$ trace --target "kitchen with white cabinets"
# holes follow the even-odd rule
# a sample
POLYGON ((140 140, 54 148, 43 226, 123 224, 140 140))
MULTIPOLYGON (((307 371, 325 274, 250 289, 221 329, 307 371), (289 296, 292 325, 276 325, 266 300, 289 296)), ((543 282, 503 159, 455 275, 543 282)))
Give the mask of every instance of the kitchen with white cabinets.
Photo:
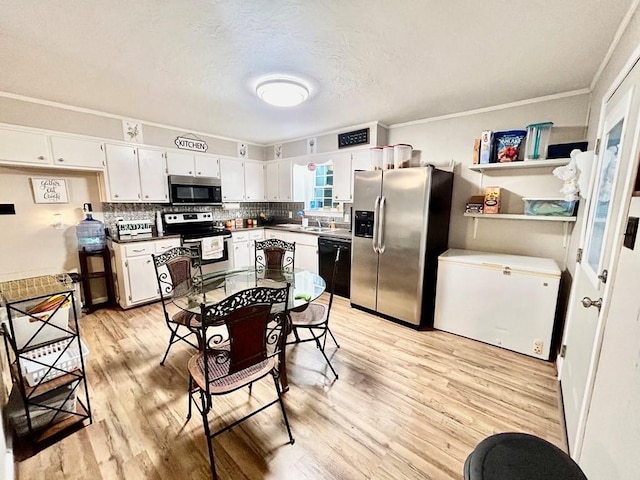
MULTIPOLYGON (((601 112, 614 89, 639 57, 640 28, 638 2, 624 0, 602 7, 602 2, 556 2, 544 9, 534 4, 518 5, 519 28, 504 28, 504 8, 497 1, 483 4, 482 22, 474 9, 450 5, 436 15, 419 2, 406 9, 358 2, 337 12, 327 5, 275 6, 267 11, 228 3, 211 8, 188 4, 158 7, 145 0, 121 12, 108 3, 74 8, 73 15, 55 3, 40 1, 30 9, 10 0, 0 25, 6 39, 0 100, 0 280, 79 270, 75 226, 82 218, 82 204, 92 203, 96 217, 112 231, 118 219, 151 221, 158 212, 211 212, 214 223, 259 218, 261 226, 232 230, 233 259, 239 266, 252 264, 252 241, 275 237, 296 242, 296 267, 318 271, 317 235, 276 226, 306 220, 348 228, 349 205, 354 201, 353 171, 370 169, 369 148, 411 143, 417 162, 453 170, 454 182, 449 235, 450 248, 552 259, 561 269, 560 302, 567 305, 589 199, 581 198, 575 218, 550 221, 522 219, 522 198, 558 196, 563 182, 549 174, 553 167, 483 170, 472 166, 474 140, 485 130, 502 131, 553 121, 552 143, 587 141, 590 150, 599 150, 601 112), (223 205, 171 206, 168 175, 220 179, 223 205), (490 219, 464 215, 465 202, 489 186, 502 188, 504 211, 490 219), (299 86, 300 107, 267 106, 263 88, 278 80, 299 86), (40 203, 33 186, 38 179, 64 186, 63 202, 40 203), (195 150, 178 149, 177 138, 187 136, 205 145, 195 150), (330 183, 318 184, 313 171, 328 165, 330 183), (565 28, 568 17, 576 28, 565 28)), ((335 363, 341 379, 333 384, 297 347, 293 386, 286 401, 299 409, 317 401, 308 417, 323 412, 327 397, 339 415, 351 411, 340 402, 358 394, 364 406, 356 424, 345 414, 346 427, 331 430, 348 459, 360 455, 362 462, 325 463, 332 449, 304 437, 301 424, 292 423, 299 451, 310 463, 292 465, 285 447, 268 459, 228 455, 220 470, 253 476, 282 475, 281 464, 303 477, 331 471, 340 478, 373 478, 386 475, 459 478, 466 455, 486 435, 503 430, 531 431, 566 450, 557 404, 555 364, 545 329, 543 361, 437 331, 419 332, 396 329, 363 312, 353 313, 342 299, 337 302, 335 363), (370 432, 376 430, 390 455, 380 455, 379 449, 358 450, 350 444, 371 444, 370 432), (410 418, 447 419, 428 431, 406 420, 410 418), (402 392, 415 392, 433 400, 423 406, 402 392), (393 428, 364 414, 383 411, 393 428), (363 363, 361 357, 371 343, 381 348, 363 363), (379 329, 395 339, 392 345, 375 337, 379 329), (395 395, 388 398, 390 371, 395 395), (392 402, 401 397, 407 410, 392 402), (459 352, 471 352, 472 362, 459 352)), ((137 315, 155 322, 157 291, 151 256, 180 242, 155 236, 137 242, 111 242, 120 306, 81 319, 81 329, 107 324, 127 336, 126 343, 109 344, 110 327, 92 350, 96 368, 122 379, 122 400, 91 383, 101 421, 84 430, 94 445, 98 428, 114 429, 149 449, 136 453, 114 444, 109 466, 127 476, 167 476, 166 465, 175 471, 197 471, 206 458, 204 443, 189 431, 171 459, 157 460, 163 445, 111 422, 124 403, 138 404, 137 388, 145 382, 127 384, 132 351, 151 357, 128 329, 137 315), (102 368, 122 361, 129 370, 115 373, 102 368), (108 356, 119 349, 120 359, 108 356)), ((58 464, 45 450, 35 463, 72 477, 76 466, 68 446, 60 444, 58 464)), ((155 398, 177 407, 178 391, 153 373, 155 398)), ((250 435, 239 444, 245 452, 273 450, 250 435)), ((83 464, 90 476, 107 478, 105 462, 83 464)), ((150 416, 148 432, 175 427, 174 419, 159 427, 150 416)), ((464 280, 452 282, 455 299, 464 295, 464 280)), ((21 476, 36 476, 33 465, 20 463, 21 476)), ((187 380, 177 363, 170 367, 184 385, 187 380)), ((598 346, 587 369, 597 372, 598 346)), ((608 304, 597 312, 606 325, 608 304)), ((600 291, 617 287, 611 282, 599 285, 600 291)), ((314 424, 330 431, 318 415, 314 424)), ((630 161, 637 168, 636 147, 630 161)), ((637 144, 629 133, 627 145, 637 144)), ((618 252, 612 249, 613 268, 618 252)))

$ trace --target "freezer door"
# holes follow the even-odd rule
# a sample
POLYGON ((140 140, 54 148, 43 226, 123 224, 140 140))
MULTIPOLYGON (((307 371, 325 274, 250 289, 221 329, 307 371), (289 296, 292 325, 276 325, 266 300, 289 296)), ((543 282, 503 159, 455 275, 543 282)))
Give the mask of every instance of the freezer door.
POLYGON ((431 168, 413 168, 384 171, 380 211, 381 227, 381 253, 379 257, 377 311, 408 323, 417 325, 421 323, 423 280, 425 266, 427 229, 431 181, 431 168))
MULTIPOLYGON (((351 286, 350 299, 351 303, 375 311, 376 305, 377 274, 378 266, 378 255, 374 249, 375 238, 361 237, 355 235, 357 229, 353 228, 351 255, 351 286)), ((356 211, 376 211, 377 200, 381 195, 382 171, 360 171, 354 173, 354 201, 352 209, 354 216, 356 211)))

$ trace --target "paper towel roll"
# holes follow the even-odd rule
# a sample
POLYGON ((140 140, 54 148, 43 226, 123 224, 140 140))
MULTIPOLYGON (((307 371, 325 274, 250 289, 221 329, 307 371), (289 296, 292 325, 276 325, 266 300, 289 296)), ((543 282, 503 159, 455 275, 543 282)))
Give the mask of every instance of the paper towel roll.
MULTIPOLYGON (((586 199, 589 192, 590 183, 594 160, 594 151, 579 152, 575 156, 576 166, 579 172, 578 180, 577 181, 579 188, 579 193, 581 197, 586 199)), ((573 151, 572 156, 573 158, 573 151)))

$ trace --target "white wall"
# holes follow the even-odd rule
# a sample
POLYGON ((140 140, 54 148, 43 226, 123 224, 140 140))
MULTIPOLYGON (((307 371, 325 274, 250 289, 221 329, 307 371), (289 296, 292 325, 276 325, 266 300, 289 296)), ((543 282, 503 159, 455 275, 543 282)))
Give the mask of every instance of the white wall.
POLYGON ((484 186, 502 186, 503 198, 501 213, 522 213, 524 208, 522 197, 558 197, 562 182, 551 175, 551 169, 543 169, 495 172, 489 176, 467 169, 472 163, 473 142, 483 130, 499 130, 522 129, 532 122, 554 121, 554 136, 551 143, 584 139, 588 110, 589 94, 582 94, 568 97, 451 118, 410 125, 393 127, 389 131, 389 144, 408 143, 420 152, 421 159, 437 165, 444 165, 452 161, 456 162, 449 243, 450 247, 554 258, 564 268, 566 250, 563 246, 563 228, 561 223, 506 220, 480 220, 476 238, 473 240, 473 220, 463 216, 466 202, 470 196, 484 193, 484 186))
POLYGON ((0 215, 0 281, 10 279, 79 269, 75 225, 85 217, 82 211, 82 203, 91 202, 96 212, 95 218, 101 219, 101 207, 96 173, 68 172, 59 170, 4 167, 0 165, 0 203, 15 203, 16 215, 0 215), (66 204, 35 204, 33 194, 29 178, 47 176, 66 179, 70 203, 66 204), (52 227, 55 213, 61 213, 66 227, 62 230, 57 230, 52 227))

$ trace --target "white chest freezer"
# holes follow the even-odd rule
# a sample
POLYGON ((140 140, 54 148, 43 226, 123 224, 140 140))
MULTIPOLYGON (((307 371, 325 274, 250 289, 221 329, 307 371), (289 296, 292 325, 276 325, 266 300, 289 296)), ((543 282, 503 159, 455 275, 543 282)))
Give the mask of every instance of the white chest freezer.
POLYGON ((561 270, 553 259, 455 249, 451 249, 439 256, 437 282, 434 328, 546 360, 549 359, 561 270))

